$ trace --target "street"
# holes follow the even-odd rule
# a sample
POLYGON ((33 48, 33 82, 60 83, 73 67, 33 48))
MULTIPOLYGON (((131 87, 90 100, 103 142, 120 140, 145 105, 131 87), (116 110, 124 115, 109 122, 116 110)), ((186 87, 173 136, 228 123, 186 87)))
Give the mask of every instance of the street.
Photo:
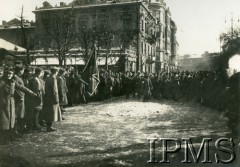
MULTIPOLYGON (((153 167, 158 166, 214 166, 218 167, 223 166, 239 166, 239 160, 238 155, 239 150, 236 145, 234 148, 237 158, 231 163, 226 165, 221 163, 217 164, 213 154, 218 152, 214 145, 215 141, 221 137, 232 138, 230 131, 227 126, 227 120, 223 114, 218 111, 207 108, 195 103, 188 103, 163 100, 159 101, 152 100, 148 102, 131 98, 127 99, 122 97, 100 102, 94 102, 79 106, 68 108, 64 114, 65 120, 52 125, 59 130, 55 132, 40 132, 28 133, 19 141, 12 142, 10 145, 0 145, 0 167, 11 166, 17 167, 21 165, 24 166, 57 166, 61 167, 76 166, 100 166, 104 167, 109 166, 134 166, 138 167, 145 166, 153 167), (210 145, 210 159, 213 163, 204 164, 201 157, 199 163, 184 164, 180 162, 184 159, 184 150, 183 148, 177 153, 167 155, 170 163, 146 163, 149 159, 149 143, 148 138, 176 138, 180 139, 185 138, 191 138, 194 145, 198 151, 203 138, 212 138, 210 145)), ((162 156, 162 152, 161 143, 159 140, 156 144, 156 160, 161 162, 162 156)), ((229 159, 230 155, 225 153, 225 159, 229 159)), ((174 150, 175 144, 172 144, 170 149, 174 150)))

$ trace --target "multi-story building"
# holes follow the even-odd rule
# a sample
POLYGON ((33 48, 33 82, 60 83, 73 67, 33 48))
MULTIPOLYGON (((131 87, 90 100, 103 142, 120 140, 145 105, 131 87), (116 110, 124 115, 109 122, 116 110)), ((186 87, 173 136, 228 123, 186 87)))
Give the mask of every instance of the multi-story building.
MULTIPOLYGON (((15 18, 9 21, 2 20, 2 25, 0 25, 0 38, 1 38, 15 44, 16 45, 20 45, 18 46, 24 47, 23 36, 23 34, 21 28, 21 22, 19 19, 15 18)), ((34 43, 32 39, 34 39, 35 31, 35 23, 32 21, 27 20, 23 19, 23 24, 24 28, 28 41, 31 41, 31 45, 34 45, 34 43)), ((31 46, 29 46, 33 48, 35 47, 31 46)))
MULTIPOLYGON (((89 46, 85 46, 91 44, 91 34, 95 34, 94 40, 105 38, 105 41, 101 40, 101 43, 105 43, 109 45, 99 47, 99 64, 104 65, 107 61, 110 65, 112 61, 117 64, 112 63, 112 66, 122 71, 131 70, 129 71, 157 72, 161 70, 167 70, 170 64, 174 64, 176 53, 177 44, 176 37, 176 26, 172 20, 170 12, 163 0, 148 1, 126 0, 102 1, 104 0, 77 0, 68 5, 61 3, 59 7, 52 7, 48 5, 38 8, 34 11, 36 18, 36 33, 40 40, 38 49, 48 50, 57 45, 58 40, 56 36, 53 37, 54 33, 50 33, 57 30, 55 24, 60 22, 65 23, 63 27, 71 22, 71 26, 65 27, 63 31, 67 29, 69 33, 63 32, 60 27, 57 32, 61 33, 74 34, 74 38, 72 41, 68 51, 74 50, 80 52, 75 54, 67 53, 73 55, 72 57, 83 56, 88 52, 89 46), (68 14, 71 19, 69 20, 61 21, 56 19, 65 19, 68 14), (85 39, 85 43, 83 43, 83 39, 85 39)), ((68 62, 73 60, 69 58, 68 62)))

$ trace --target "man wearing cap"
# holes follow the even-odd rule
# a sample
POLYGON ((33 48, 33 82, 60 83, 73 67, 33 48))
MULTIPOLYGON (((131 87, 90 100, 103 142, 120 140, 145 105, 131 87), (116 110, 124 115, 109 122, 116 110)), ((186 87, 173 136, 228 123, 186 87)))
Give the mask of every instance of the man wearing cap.
POLYGON ((10 68, 4 71, 4 75, 2 79, 0 81, 0 110, 0 123, 1 139, 3 139, 5 141, 10 137, 12 138, 11 132, 14 127, 15 123, 15 116, 16 118, 15 109, 15 98, 14 100, 15 90, 23 91, 22 92, 30 94, 33 96, 36 96, 36 94, 27 88, 15 81, 17 80, 13 78, 14 74, 14 70, 10 68))
MULTIPOLYGON (((65 72, 65 69, 61 68, 60 69, 57 76, 58 89, 59 97, 59 103, 61 110, 62 114, 64 109, 64 105, 65 107, 68 103, 67 94, 68 91, 66 83, 66 80, 64 76, 65 72)), ((64 119, 63 117, 62 119, 64 119)))
POLYGON ((45 120, 47 123, 47 131, 56 131, 56 129, 53 129, 52 126, 53 122, 62 120, 61 114, 61 110, 59 104, 59 97, 57 79, 57 74, 59 70, 57 67, 52 67, 51 70, 51 74, 47 79, 46 77, 45 88, 45 98, 44 103, 45 101, 44 108, 44 114, 45 120))
POLYGON ((150 98, 152 89, 153 89, 152 83, 149 77, 149 74, 147 73, 145 73, 143 81, 143 94, 144 98, 143 96, 143 102, 148 101, 150 98))
MULTIPOLYGON (((20 90, 16 90, 14 95, 15 101, 16 120, 15 128, 15 131, 18 136, 18 132, 22 133, 24 129, 25 124, 24 120, 25 114, 25 94, 24 92, 20 90)), ((22 86, 25 86, 24 83, 22 76, 25 68, 22 66, 16 66, 15 69, 15 77, 14 75, 15 83, 16 83, 22 86)))
POLYGON ((39 115, 42 109, 43 105, 44 86, 44 83, 41 78, 43 75, 43 69, 41 68, 36 68, 35 71, 35 73, 33 77, 29 82, 29 87, 33 92, 37 94, 37 96, 33 98, 32 99, 31 107, 30 120, 28 121, 29 125, 30 128, 34 130, 41 130, 42 128, 39 124, 39 115))

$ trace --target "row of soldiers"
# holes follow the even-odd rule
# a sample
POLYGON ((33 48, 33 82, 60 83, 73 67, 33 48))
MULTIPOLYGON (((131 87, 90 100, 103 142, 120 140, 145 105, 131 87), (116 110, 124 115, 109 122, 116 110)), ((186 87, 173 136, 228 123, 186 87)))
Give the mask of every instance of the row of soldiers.
POLYGON ((43 69, 38 67, 33 70, 29 69, 26 69, 22 66, 18 66, 14 68, 8 67, 4 68, 3 74, 0 78, 0 106, 1 110, 0 115, 0 128, 1 138, 2 142, 6 142, 10 139, 15 139, 22 136, 24 132, 29 131, 36 131, 45 129, 50 132, 57 130, 52 127, 53 122, 62 120, 63 107, 68 104, 67 95, 66 96, 67 90, 66 81, 64 76, 65 74, 65 70, 54 67, 49 70, 51 71, 46 70, 45 73, 43 69))
POLYGON ((126 95, 126 99, 131 95, 140 99, 143 95, 143 101, 147 101, 151 97, 158 100, 164 99, 171 100, 182 100, 187 101, 196 102, 208 107, 224 112, 228 118, 228 123, 230 128, 234 131, 238 133, 240 118, 240 72, 233 74, 235 75, 230 76, 226 70, 220 69, 222 70, 208 71, 204 71, 190 72, 186 71, 180 72, 172 72, 170 73, 162 72, 155 74, 127 72, 125 74, 119 73, 104 72, 100 73, 100 83, 99 87, 98 92, 101 98, 102 99, 111 97, 111 95, 117 96, 122 95, 126 95))
MULTIPOLYGON (((162 99, 167 99, 178 100, 182 99, 188 101, 193 101, 198 102, 204 105, 220 110, 224 110, 228 107, 226 89, 228 85, 229 78, 225 70, 212 71, 184 72, 172 72, 170 73, 162 72, 154 74, 143 73, 137 72, 138 73, 126 71, 125 73, 117 72, 106 71, 102 69, 99 73, 99 80, 100 80, 94 100, 102 100, 110 98, 114 96, 120 96, 125 95, 127 99, 131 96, 139 98, 143 97, 143 101, 147 101, 151 97, 159 100, 162 99)), ((87 89, 87 85, 78 73, 77 74, 72 71, 71 75, 66 75, 66 80, 69 91, 69 95, 75 95, 70 97, 75 99, 68 100, 70 104, 74 104, 85 103, 89 100, 92 100, 88 96, 87 89)))
MULTIPOLYGON (((138 73, 128 71, 124 73, 107 71, 100 69, 99 74, 99 78, 95 94, 91 97, 88 91, 88 83, 82 78, 82 74, 72 68, 64 69, 52 68, 49 70, 44 70, 41 68, 35 68, 35 70, 27 69, 24 70, 24 67, 16 67, 14 70, 10 68, 4 70, 4 74, 1 78, 0 87, 0 97, 4 97, 0 102, 0 107, 5 109, 0 114, 1 123, 0 128, 3 131, 13 130, 18 132, 22 132, 26 130, 40 130, 46 125, 48 131, 55 131, 52 127, 52 122, 62 120, 62 113, 66 105, 71 105, 85 103, 91 100, 102 100, 110 98, 114 96, 120 96, 125 95, 127 99, 131 96, 139 98, 143 97, 143 101, 147 101, 152 97, 158 100, 165 98, 175 100, 183 99, 187 101, 195 101, 207 106, 215 108, 219 110, 225 110, 236 111, 236 106, 236 97, 233 92, 236 88, 226 91, 226 87, 233 85, 236 81, 230 82, 226 72, 222 70, 216 71, 182 72, 176 72, 168 73, 162 72, 154 74, 143 73, 137 72, 138 73)), ((230 113, 229 117, 235 114, 230 113)))

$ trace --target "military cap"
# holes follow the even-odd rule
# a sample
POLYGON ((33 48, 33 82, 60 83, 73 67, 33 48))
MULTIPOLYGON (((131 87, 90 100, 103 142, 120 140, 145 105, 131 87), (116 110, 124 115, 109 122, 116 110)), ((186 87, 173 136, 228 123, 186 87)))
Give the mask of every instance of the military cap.
POLYGON ((23 65, 16 65, 15 67, 15 71, 20 71, 24 69, 26 67, 23 65))
POLYGON ((44 75, 50 75, 51 71, 50 73, 50 70, 44 70, 44 75))
POLYGON ((13 72, 14 74, 14 71, 15 73, 14 68, 7 66, 4 68, 4 73, 13 72))
POLYGON ((60 74, 63 74, 66 70, 64 68, 60 68, 59 71, 60 74))
POLYGON ((40 67, 36 67, 38 68, 35 68, 35 73, 39 73, 43 71, 44 70, 40 67))
POLYGON ((50 68, 51 72, 55 72, 59 71, 59 68, 57 67, 52 67, 50 68))

